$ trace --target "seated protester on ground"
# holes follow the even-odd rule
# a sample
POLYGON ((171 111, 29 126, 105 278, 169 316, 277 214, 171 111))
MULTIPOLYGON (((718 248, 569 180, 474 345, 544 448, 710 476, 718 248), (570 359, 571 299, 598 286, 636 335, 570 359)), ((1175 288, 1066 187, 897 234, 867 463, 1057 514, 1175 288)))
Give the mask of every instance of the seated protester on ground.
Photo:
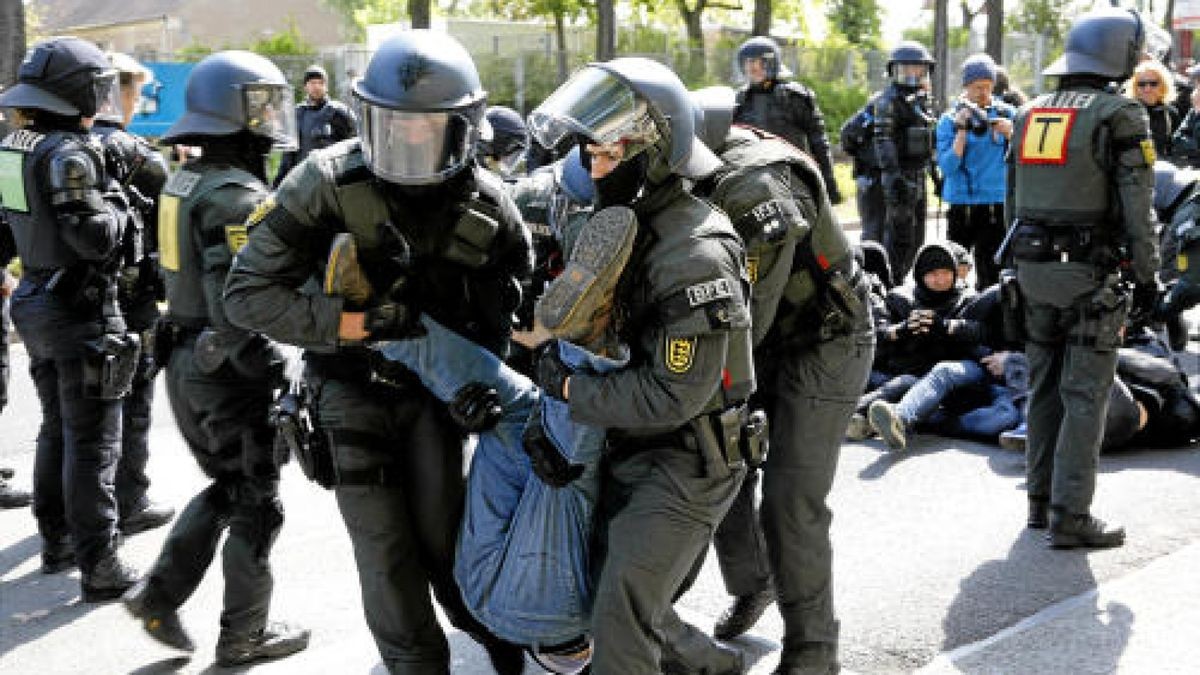
POLYGON ((860 400, 847 435, 853 438, 852 431, 861 431, 865 412, 875 400, 897 401, 918 378, 926 374, 938 361, 971 359, 975 357, 981 330, 978 320, 960 318, 959 314, 974 296, 974 292, 957 284, 957 262, 950 248, 940 242, 923 246, 916 256, 913 285, 893 288, 888 294, 882 310, 873 316, 878 346, 877 356, 866 394, 860 400))
POLYGON ((1192 106, 1173 135, 1171 143, 1172 153, 1171 158, 1165 158, 1182 167, 1200 167, 1200 88, 1195 88, 1191 94, 1192 106))
POLYGON ((1019 346, 1007 343, 1004 339, 1000 316, 999 287, 994 285, 962 309, 959 320, 976 321, 978 341, 973 358, 941 361, 911 386, 895 404, 881 398, 872 402, 866 415, 872 431, 880 435, 892 450, 904 450, 907 446, 908 435, 915 430, 929 431, 946 435, 995 440, 1000 433, 1016 427, 1023 420, 1018 402, 1028 390, 1028 366, 1019 346))
MULTIPOLYGON (((468 477, 465 510, 458 540, 454 574, 468 609, 499 638, 526 646, 539 665, 553 673, 579 673, 591 658, 590 613, 592 590, 589 563, 592 515, 599 491, 599 463, 606 430, 573 423, 566 402, 542 394, 535 383, 510 367, 492 353, 424 315, 413 319, 412 337, 372 344, 384 357, 409 368, 436 397, 448 404, 452 416, 465 430, 479 433, 468 477)), ((563 338, 548 341, 542 350, 553 350, 571 372, 607 372, 624 366, 629 350, 617 343, 610 326, 612 292, 632 250, 636 224, 632 211, 617 206, 600 212, 580 229, 574 255, 537 304, 534 332, 563 338)), ((365 303, 374 293, 357 267, 352 236, 337 235, 329 265, 342 267, 329 277, 326 293, 365 303)))

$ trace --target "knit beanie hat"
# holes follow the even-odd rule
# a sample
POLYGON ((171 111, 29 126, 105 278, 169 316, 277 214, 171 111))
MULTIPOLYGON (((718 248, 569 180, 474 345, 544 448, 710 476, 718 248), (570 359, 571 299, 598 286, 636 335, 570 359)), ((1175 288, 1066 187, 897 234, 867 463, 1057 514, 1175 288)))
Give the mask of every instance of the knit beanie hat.
POLYGON ((966 86, 976 81, 985 79, 995 82, 997 66, 991 57, 986 54, 976 54, 969 57, 963 62, 962 69, 962 85, 966 86))
POLYGON ((946 269, 956 273, 957 267, 957 262, 952 252, 945 244, 933 243, 923 247, 918 254, 915 261, 914 277, 919 283, 926 273, 939 269, 946 269))

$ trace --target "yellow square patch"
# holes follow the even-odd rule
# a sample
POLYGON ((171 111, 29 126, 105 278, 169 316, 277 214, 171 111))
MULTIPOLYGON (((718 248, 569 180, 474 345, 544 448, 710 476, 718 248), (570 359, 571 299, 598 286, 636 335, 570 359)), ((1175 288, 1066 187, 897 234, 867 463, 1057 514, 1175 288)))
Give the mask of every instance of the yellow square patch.
POLYGON ((1176 267, 1179 272, 1186 272, 1188 268, 1189 264, 1188 255, 1182 252, 1176 255, 1176 267))
POLYGON ((688 372, 693 365, 696 345, 696 338, 667 338, 665 354, 665 366, 671 373, 680 374, 688 372))
POLYGON ((265 200, 258 204, 248 217, 246 223, 247 227, 252 227, 260 222, 271 210, 275 208, 276 204, 273 196, 268 196, 265 200))
POLYGON ((1070 134, 1079 110, 1068 108, 1035 108, 1030 111, 1021 140, 1018 157, 1021 164, 1035 164, 1064 165, 1067 161, 1067 151, 1070 134))
POLYGON ((1157 159, 1156 151, 1152 139, 1147 138, 1140 141, 1140 147, 1145 161, 1148 166, 1153 166, 1157 159))
POLYGON ((759 258, 756 256, 747 256, 746 266, 749 282, 752 284, 757 284, 759 273, 759 258))
POLYGON ((180 267, 178 221, 180 198, 164 192, 160 197, 159 206, 158 236, 159 252, 159 261, 162 268, 169 271, 178 272, 180 267))
POLYGON ((248 241, 248 226, 241 224, 226 225, 225 230, 227 243, 231 252, 237 254, 248 241))

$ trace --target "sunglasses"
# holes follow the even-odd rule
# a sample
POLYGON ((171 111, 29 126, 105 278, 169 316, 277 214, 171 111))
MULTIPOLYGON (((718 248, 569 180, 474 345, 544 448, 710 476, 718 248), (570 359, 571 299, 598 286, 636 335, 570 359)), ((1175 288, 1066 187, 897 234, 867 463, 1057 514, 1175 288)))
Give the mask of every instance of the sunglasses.
POLYGON ((1160 82, 1147 80, 1145 81, 1139 81, 1136 83, 1138 87, 1145 88, 1156 88, 1160 86, 1160 82))

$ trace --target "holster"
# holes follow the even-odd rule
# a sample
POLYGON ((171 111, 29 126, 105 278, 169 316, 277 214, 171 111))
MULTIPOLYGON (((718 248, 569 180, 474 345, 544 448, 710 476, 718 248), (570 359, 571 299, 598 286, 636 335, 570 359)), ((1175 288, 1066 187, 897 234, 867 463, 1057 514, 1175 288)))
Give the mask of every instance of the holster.
POLYGON ((1015 270, 1005 269, 1000 272, 999 283, 1000 305, 1004 339, 1008 342, 1020 345, 1026 341, 1027 335, 1025 328, 1024 305, 1015 270))
MULTIPOLYGON (((745 442, 748 437, 749 417, 747 405, 743 403, 721 411, 699 416, 688 423, 688 433, 684 434, 685 445, 699 452, 704 462, 706 474, 711 477, 727 477, 733 471, 747 467, 749 452, 745 442)), ((763 426, 755 433, 760 436, 765 427, 765 414, 762 418, 763 426)), ((765 450, 757 446, 755 452, 765 456, 765 450)))
MULTIPOLYGON (((1116 350, 1122 344, 1122 332, 1129 314, 1132 297, 1118 282, 1115 275, 1111 275, 1091 299, 1090 305, 1084 313, 1088 319, 1095 317, 1094 349, 1105 352, 1116 350)), ((1087 336, 1072 337, 1072 342, 1089 341, 1087 336)), ((1081 326, 1086 327, 1092 321, 1083 321, 1081 326)))
POLYGON ((51 277, 45 286, 46 290, 72 307, 81 307, 98 308, 104 300, 109 281, 108 277, 98 271, 93 265, 80 263, 58 269, 51 277))
POLYGON ((120 334, 106 334, 84 343, 83 370, 83 382, 84 396, 91 399, 108 400, 118 400, 129 394, 137 367, 140 350, 140 339, 136 333, 124 333, 120 334))
POLYGON ((271 419, 277 431, 276 444, 276 464, 281 465, 287 461, 287 453, 295 457, 304 475, 310 480, 327 489, 332 488, 336 481, 331 449, 326 435, 318 429, 312 394, 306 383, 300 382, 292 385, 278 398, 272 408, 271 419))

